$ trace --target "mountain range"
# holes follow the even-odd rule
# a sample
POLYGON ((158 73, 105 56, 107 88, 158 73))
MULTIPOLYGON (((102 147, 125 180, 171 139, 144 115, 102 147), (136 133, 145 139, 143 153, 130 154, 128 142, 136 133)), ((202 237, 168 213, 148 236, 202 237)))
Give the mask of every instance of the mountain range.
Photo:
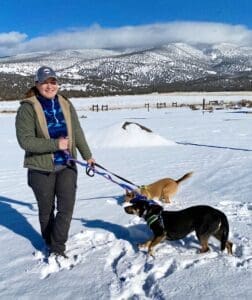
POLYGON ((252 90, 252 48, 230 44, 204 45, 193 46, 182 43, 171 43, 159 47, 148 49, 93 49, 54 51, 21 54, 16 56, 0 58, 0 99, 3 100, 23 98, 27 89, 33 85, 35 71, 42 65, 50 66, 56 70, 59 78, 62 94, 71 97, 102 96, 107 95, 149 93, 154 92, 195 91, 231 91, 252 90))

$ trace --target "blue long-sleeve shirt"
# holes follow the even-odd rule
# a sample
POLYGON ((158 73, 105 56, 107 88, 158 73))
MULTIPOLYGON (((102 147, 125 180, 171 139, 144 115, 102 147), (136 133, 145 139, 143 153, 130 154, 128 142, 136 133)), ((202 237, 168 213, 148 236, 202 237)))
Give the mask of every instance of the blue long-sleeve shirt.
MULTIPOLYGON (((59 103, 57 95, 56 95, 54 99, 48 99, 38 94, 37 98, 39 101, 43 109, 46 118, 49 134, 51 138, 56 139, 62 137, 66 137, 67 135, 67 129, 66 124, 62 110, 59 103)), ((54 152, 54 164, 57 165, 65 165, 67 161, 66 156, 63 151, 59 150, 59 151, 54 152)))

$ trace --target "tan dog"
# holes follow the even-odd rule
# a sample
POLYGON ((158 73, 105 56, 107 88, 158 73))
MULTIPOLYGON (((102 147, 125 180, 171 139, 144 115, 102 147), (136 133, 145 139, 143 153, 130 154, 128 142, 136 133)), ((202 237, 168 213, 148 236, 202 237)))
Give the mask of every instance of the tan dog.
POLYGON ((169 178, 164 178, 157 181, 151 184, 145 186, 141 186, 138 190, 134 191, 130 191, 126 190, 126 194, 123 201, 127 202, 136 197, 137 193, 147 197, 148 200, 153 199, 155 198, 164 202, 165 203, 170 203, 170 198, 177 192, 179 184, 186 179, 192 176, 193 172, 189 172, 177 180, 176 180, 169 178))

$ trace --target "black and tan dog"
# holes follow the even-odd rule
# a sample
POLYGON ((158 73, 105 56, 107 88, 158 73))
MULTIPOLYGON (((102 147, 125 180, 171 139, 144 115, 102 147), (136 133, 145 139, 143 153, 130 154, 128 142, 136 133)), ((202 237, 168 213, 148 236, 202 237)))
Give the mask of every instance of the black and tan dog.
POLYGON ((182 239, 191 232, 195 231, 201 246, 200 253, 203 253, 209 251, 208 241, 211 235, 220 241, 221 245, 221 251, 227 248, 228 253, 232 255, 232 243, 228 241, 229 227, 228 220, 224 213, 212 207, 203 205, 194 206, 178 211, 164 211, 162 207, 153 201, 149 201, 136 198, 130 201, 129 206, 123 207, 128 214, 133 214, 144 218, 152 231, 153 231, 154 237, 143 244, 140 244, 139 247, 147 247, 149 255, 153 255, 153 247, 165 239, 174 240, 182 239))

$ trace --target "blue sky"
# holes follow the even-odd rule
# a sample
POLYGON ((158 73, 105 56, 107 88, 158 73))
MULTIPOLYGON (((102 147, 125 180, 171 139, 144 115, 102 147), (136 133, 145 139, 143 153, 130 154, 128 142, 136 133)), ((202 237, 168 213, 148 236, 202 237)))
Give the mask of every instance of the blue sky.
POLYGON ((199 43, 201 36, 205 43, 205 36, 209 31, 210 37, 210 43, 214 42, 221 42, 221 35, 224 42, 229 42, 228 36, 230 35, 230 43, 236 42, 246 45, 245 40, 250 40, 252 28, 252 20, 251 15, 252 5, 250 0, 214 0, 208 1, 164 0, 146 1, 140 0, 92 0, 88 1, 70 0, 33 1, 29 0, 0 0, 0 55, 31 51, 55 49, 62 49, 67 48, 67 42, 71 48, 78 48, 113 47, 131 47, 148 46, 171 42, 180 42, 199 43), (217 31, 217 37, 216 41, 212 38, 217 31), (195 41, 195 32, 198 36, 195 41), (145 35, 144 40, 141 36, 145 35), (242 36, 239 40, 238 35, 242 36))

